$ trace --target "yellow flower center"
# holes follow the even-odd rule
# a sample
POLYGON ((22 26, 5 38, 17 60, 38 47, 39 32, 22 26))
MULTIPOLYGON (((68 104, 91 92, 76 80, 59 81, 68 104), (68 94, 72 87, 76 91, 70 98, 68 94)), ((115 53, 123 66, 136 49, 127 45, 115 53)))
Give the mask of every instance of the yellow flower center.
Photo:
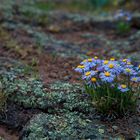
POLYGON ((109 64, 109 68, 111 69, 114 68, 114 64, 109 64))
POLYGON ((87 59, 86 59, 81 62, 87 62, 87 59))
POLYGON ((104 62, 105 65, 109 63, 108 62, 110 61, 106 60, 104 62))
POLYGON ((140 68, 140 64, 138 67, 140 68))
POLYGON ((131 72, 131 69, 127 68, 124 70, 129 73, 131 72))
POLYGON ((98 59, 97 55, 96 57, 95 55, 94 59, 98 59))
POLYGON ((121 61, 126 62, 127 62, 127 59, 124 59, 121 61))
POLYGON ((84 65, 80 65, 79 64, 78 68, 82 69, 86 67, 84 65))
POLYGON ((104 74, 107 78, 108 76, 109 78, 110 74, 109 72, 105 72, 104 74))
POLYGON ((87 76, 91 75, 91 72, 87 72, 86 71, 85 76, 87 76))
POLYGON ((136 81, 138 79, 136 78, 132 78, 133 81, 136 81))
POLYGON ((91 78, 92 83, 93 82, 96 82, 97 80, 97 79, 93 77, 94 78, 91 78))
POLYGON ((125 89, 127 87, 124 83, 122 86, 121 84, 121 88, 125 89))
POLYGON ((116 59, 114 58, 112 58, 109 60, 113 61, 116 59))
POLYGON ((131 62, 127 62, 127 65, 131 65, 131 62))
POLYGON ((87 60, 89 61, 87 62, 92 62, 92 58, 87 60))

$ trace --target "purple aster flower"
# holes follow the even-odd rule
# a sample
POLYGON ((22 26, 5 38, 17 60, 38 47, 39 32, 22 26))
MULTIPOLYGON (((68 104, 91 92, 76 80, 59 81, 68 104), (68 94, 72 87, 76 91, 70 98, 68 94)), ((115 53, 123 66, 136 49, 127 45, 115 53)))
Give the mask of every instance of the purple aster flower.
POLYGON ((123 67, 132 67, 134 65, 131 64, 131 60, 129 59, 121 59, 119 62, 118 60, 119 64, 123 67))
POLYGON ((89 68, 84 65, 78 65, 75 69, 76 72, 83 73, 89 70, 89 68))
POLYGON ((106 66, 109 62, 109 60, 101 60, 100 63, 97 68, 97 71, 101 72, 105 71, 105 64, 106 66))
POLYGON ((110 62, 106 65, 104 65, 105 72, 106 71, 107 71, 115 75, 116 75, 120 74, 123 70, 123 68, 117 63, 119 62, 113 61, 115 62, 110 62))
POLYGON ((117 20, 121 20, 130 21, 132 19, 132 15, 128 12, 125 11, 121 9, 122 10, 119 10, 115 13, 114 18, 117 20))
POLYGON ((119 85, 118 88, 121 92, 125 92, 129 91, 129 90, 126 85, 122 84, 123 85, 119 85))
POLYGON ((124 66, 124 68, 133 68, 134 66, 130 63, 132 62, 127 62, 124 66))
POLYGON ((115 13, 114 17, 117 21, 118 20, 124 16, 124 12, 121 8, 121 10, 119 10, 115 13))
POLYGON ((97 65, 96 61, 92 58, 88 59, 87 59, 81 62, 81 64, 87 66, 85 67, 89 69, 89 70, 97 65))
POLYGON ((91 69, 96 66, 96 63, 94 62, 88 62, 84 64, 86 65, 85 66, 89 68, 90 69, 91 69))
POLYGON ((101 63, 102 60, 98 59, 98 57, 96 55, 95 57, 91 59, 93 59, 92 63, 93 61, 96 65, 101 63))
POLYGON ((102 66, 98 66, 97 69, 97 71, 102 72, 104 71, 104 67, 102 66))
POLYGON ((126 21, 130 21, 132 19, 132 15, 128 12, 127 13, 126 11, 125 16, 126 21))
POLYGON ((123 70, 124 74, 129 75, 136 75, 138 73, 136 71, 131 68, 126 68, 123 70))
POLYGON ((83 76, 82 75, 82 79, 87 80, 91 79, 92 76, 96 75, 97 72, 92 70, 91 71, 85 72, 83 76))
POLYGON ((115 76, 109 72, 103 72, 105 73, 101 73, 100 76, 101 80, 104 82, 110 82, 114 81, 115 76))
POLYGON ((136 82, 140 82, 140 77, 134 77, 136 76, 132 77, 131 76, 131 81, 136 82))

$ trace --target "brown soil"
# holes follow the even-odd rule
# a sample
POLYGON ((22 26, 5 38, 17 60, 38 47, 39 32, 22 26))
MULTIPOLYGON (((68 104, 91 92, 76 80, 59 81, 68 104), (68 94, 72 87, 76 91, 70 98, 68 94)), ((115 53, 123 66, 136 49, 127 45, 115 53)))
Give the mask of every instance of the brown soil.
POLYGON ((48 54, 42 54, 39 59, 40 60, 39 63, 39 72, 45 84, 48 84, 59 80, 64 81, 74 82, 78 82, 78 80, 76 80, 80 77, 74 72, 74 66, 75 68, 80 61, 79 59, 73 58, 65 58, 57 56, 54 57, 48 54))
POLYGON ((4 140, 19 140, 18 132, 14 131, 15 130, 10 130, 7 128, 5 127, 7 126, 1 125, 0 126, 0 135, 3 139, 4 137, 4 140))

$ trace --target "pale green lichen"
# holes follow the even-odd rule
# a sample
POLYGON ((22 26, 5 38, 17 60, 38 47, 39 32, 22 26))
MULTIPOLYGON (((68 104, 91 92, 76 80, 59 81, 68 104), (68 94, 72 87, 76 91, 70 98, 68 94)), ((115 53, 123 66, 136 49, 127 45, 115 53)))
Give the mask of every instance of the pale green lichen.
POLYGON ((40 114, 36 115, 33 119, 31 119, 28 125, 24 128, 23 133, 23 140, 32 140, 32 139, 36 140, 40 140, 45 139, 43 140, 54 139, 95 139, 99 139, 104 136, 102 136, 99 132, 98 130, 100 127, 100 129, 104 127, 102 126, 103 127, 94 124, 96 123, 91 122, 91 120, 85 118, 84 119, 82 115, 70 112, 66 112, 65 114, 58 115, 54 114, 52 115, 44 114, 40 114))

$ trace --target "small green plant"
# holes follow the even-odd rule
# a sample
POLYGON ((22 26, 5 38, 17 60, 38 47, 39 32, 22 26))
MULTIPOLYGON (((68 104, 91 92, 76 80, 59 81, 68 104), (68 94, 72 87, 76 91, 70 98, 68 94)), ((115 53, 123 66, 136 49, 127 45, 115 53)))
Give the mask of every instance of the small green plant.
POLYGON ((51 10, 55 7, 55 3, 51 2, 46 2, 48 3, 42 2, 37 2, 33 5, 36 7, 42 10, 47 11, 51 10))
POLYGON ((130 32, 131 28, 131 25, 129 23, 122 21, 121 21, 117 23, 117 32, 118 34, 122 34, 130 32))
POLYGON ((2 92, 0 92, 0 111, 4 110, 6 105, 7 98, 5 94, 2 92))
POLYGON ((130 32, 131 28, 131 23, 130 22, 132 18, 130 13, 128 12, 122 11, 124 10, 120 10, 117 12, 116 13, 114 16, 114 17, 117 22, 116 27, 118 35, 119 34, 125 34, 129 32, 130 32))
POLYGON ((81 73, 82 74, 82 78, 84 81, 85 89, 87 93, 91 95, 94 106, 96 107, 98 111, 104 114, 111 114, 109 113, 116 114, 124 114, 128 112, 132 112, 136 110, 136 106, 138 97, 140 93, 140 66, 135 66, 127 59, 125 59, 117 61, 115 61, 114 57, 109 60, 101 60, 96 57, 89 59, 85 60, 75 69, 76 71, 81 73))
POLYGON ((0 111, 4 111, 2 110, 4 109, 6 104, 7 98, 6 94, 4 93, 2 89, 2 85, 0 81, 0 111))

